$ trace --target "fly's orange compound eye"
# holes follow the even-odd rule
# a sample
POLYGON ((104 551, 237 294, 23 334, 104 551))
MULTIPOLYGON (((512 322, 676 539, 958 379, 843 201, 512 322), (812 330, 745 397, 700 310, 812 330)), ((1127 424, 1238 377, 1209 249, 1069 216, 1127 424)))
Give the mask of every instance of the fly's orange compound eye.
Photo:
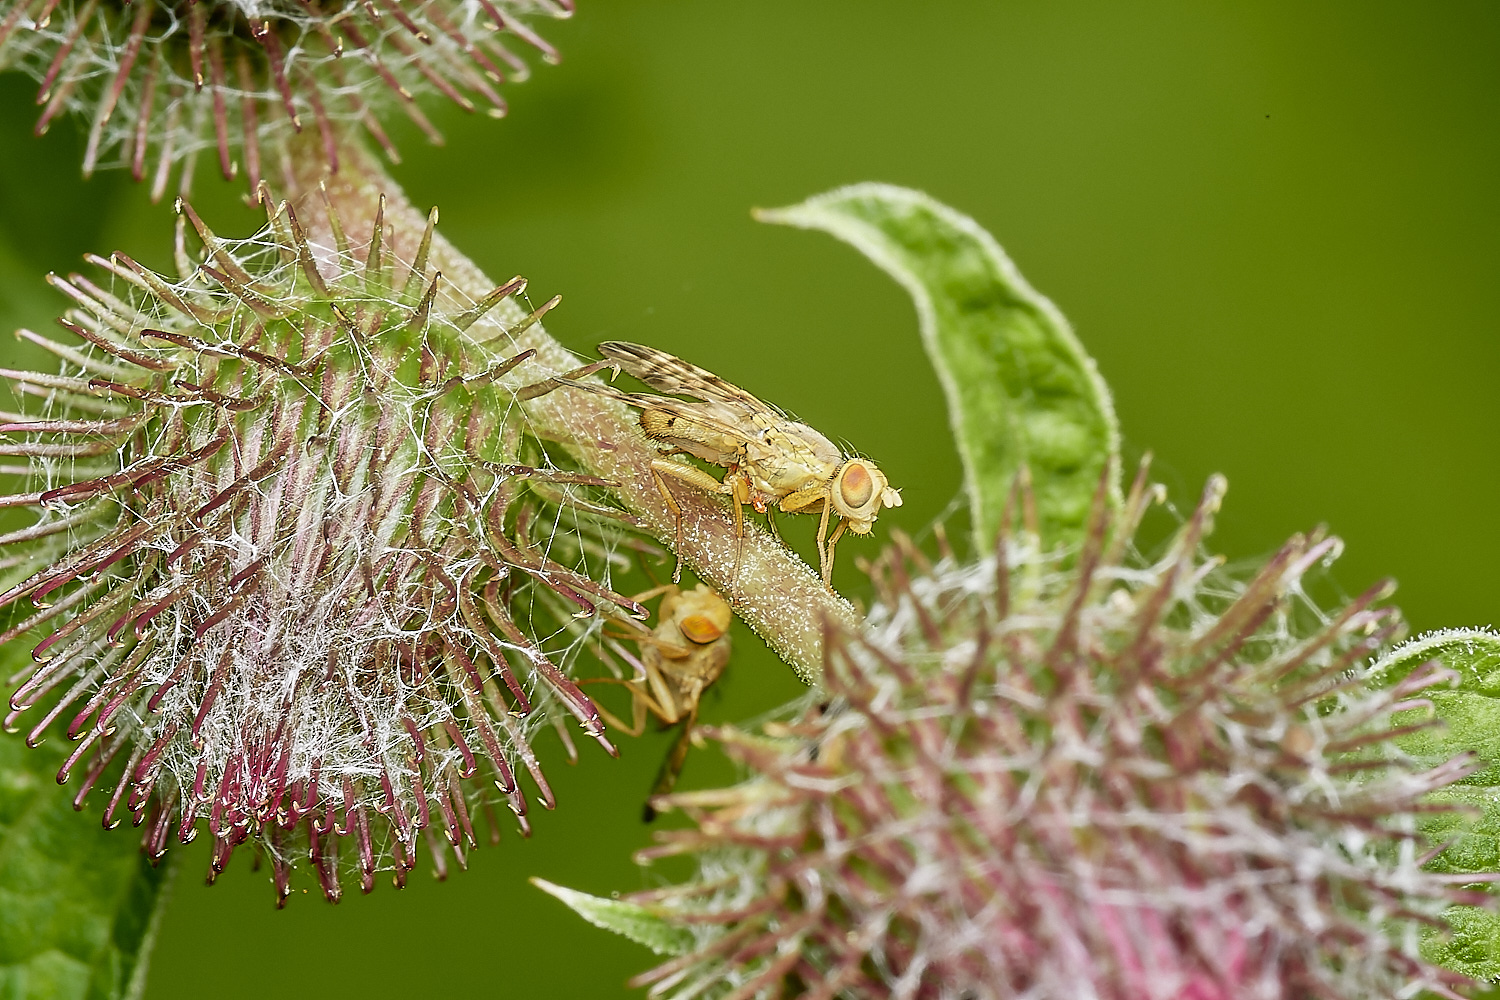
POLYGON ((714 642, 724 634, 724 629, 718 624, 705 615, 696 614, 685 616, 678 624, 681 632, 685 638, 699 645, 704 645, 714 642))
POLYGON ((868 504, 874 492, 874 482, 868 469, 860 462, 850 462, 846 468, 838 485, 841 500, 852 510, 858 510, 868 504))

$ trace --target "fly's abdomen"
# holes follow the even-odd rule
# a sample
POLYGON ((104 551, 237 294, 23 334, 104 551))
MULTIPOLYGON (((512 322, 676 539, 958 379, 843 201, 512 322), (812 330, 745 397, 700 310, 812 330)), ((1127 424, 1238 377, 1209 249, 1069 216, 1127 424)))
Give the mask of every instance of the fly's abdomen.
POLYGON ((726 467, 737 462, 742 454, 742 443, 706 426, 679 416, 648 409, 641 412, 640 425, 647 436, 675 450, 687 453, 710 463, 726 467))

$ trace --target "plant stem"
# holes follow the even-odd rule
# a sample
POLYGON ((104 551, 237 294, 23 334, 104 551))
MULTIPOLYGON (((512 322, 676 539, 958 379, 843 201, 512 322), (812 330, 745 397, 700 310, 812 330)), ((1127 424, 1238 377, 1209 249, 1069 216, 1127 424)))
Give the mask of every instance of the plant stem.
MULTIPOLYGON (((808 684, 818 684, 822 671, 824 621, 846 629, 857 624, 860 616, 848 602, 827 589, 811 568, 757 524, 746 521, 744 539, 736 539, 731 512, 721 501, 687 487, 678 487, 673 494, 682 510, 682 561, 728 599, 736 612, 808 684)), ((619 483, 618 497, 648 532, 670 547, 675 547, 676 522, 654 482, 650 464, 661 453, 641 431, 634 411, 600 395, 564 387, 523 403, 537 435, 558 442, 591 473, 619 483)), ((313 241, 331 247, 332 237, 318 190, 321 181, 355 251, 366 244, 383 193, 386 240, 399 259, 412 261, 427 222, 371 153, 348 143, 340 151, 340 172, 328 177, 318 156, 300 156, 286 178, 288 196, 313 241)), ((493 344, 499 357, 535 349, 536 357, 517 370, 522 377, 537 382, 579 366, 580 360, 545 332, 540 322, 513 336, 508 333, 526 314, 509 298, 474 324, 468 334, 478 342, 493 344)), ((438 233, 432 241, 428 265, 442 272, 444 280, 476 301, 498 285, 438 233)))

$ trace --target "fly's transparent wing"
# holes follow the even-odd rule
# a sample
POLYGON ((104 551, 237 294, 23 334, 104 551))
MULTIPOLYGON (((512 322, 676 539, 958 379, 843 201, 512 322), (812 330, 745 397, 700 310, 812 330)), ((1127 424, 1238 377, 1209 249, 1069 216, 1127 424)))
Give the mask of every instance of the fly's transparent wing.
POLYGON ((785 416, 780 411, 737 386, 706 370, 665 352, 647 346, 624 342, 605 342, 597 345, 601 356, 619 365, 624 371, 660 392, 728 403, 744 408, 751 413, 761 413, 778 419, 785 416))
POLYGON ((627 393, 602 384, 560 379, 563 384, 610 397, 638 409, 655 411, 704 428, 739 445, 744 444, 756 436, 757 431, 748 414, 739 409, 721 402, 693 402, 645 393, 627 393))

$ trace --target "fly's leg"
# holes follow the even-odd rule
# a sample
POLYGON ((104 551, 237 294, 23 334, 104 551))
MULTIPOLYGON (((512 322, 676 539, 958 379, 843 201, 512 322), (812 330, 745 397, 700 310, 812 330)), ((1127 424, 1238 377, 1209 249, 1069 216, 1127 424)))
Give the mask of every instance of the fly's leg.
POLYGON ((627 725, 611 712, 596 701, 595 705, 605 723, 609 726, 631 737, 639 737, 644 733, 647 708, 646 699, 634 685, 634 681, 619 679, 611 677, 582 678, 577 682, 581 685, 600 683, 611 683, 624 685, 631 689, 632 697, 632 725, 627 725))
POLYGON ((673 583, 680 582, 682 535, 682 511, 666 484, 665 476, 671 476, 710 493, 729 496, 734 506, 737 547, 735 570, 737 576, 739 549, 744 536, 742 503, 749 501, 749 481, 743 475, 732 477, 732 481, 720 481, 697 467, 657 458, 651 465, 655 482, 676 520, 677 563, 674 568, 673 583))
MULTIPOLYGON (((795 491, 782 499, 777 506, 782 512, 795 513, 804 511, 820 501, 824 504, 824 521, 819 533, 820 570, 823 564, 823 550, 821 542, 825 531, 830 495, 828 486, 822 482, 817 484, 795 491)), ((776 538, 781 539, 778 531, 776 538)), ((768 522, 771 516, 768 510, 768 522)))
POLYGON ((676 537, 675 551, 676 559, 672 579, 674 585, 680 581, 683 539, 682 510, 669 489, 665 479, 668 475, 688 483, 708 492, 723 494, 730 491, 721 482, 696 467, 663 459, 654 459, 651 464, 654 482, 674 517, 676 537))
POLYGON ((675 561, 672 576, 673 585, 680 582, 682 560, 681 553, 683 543, 682 510, 670 491, 660 471, 657 467, 657 461, 653 461, 652 466, 653 480, 674 518, 675 530, 675 540, 674 551, 675 561))
POLYGON ((732 494, 736 539, 735 561, 730 584, 737 584, 738 574, 742 559, 745 532, 744 523, 744 504, 750 501, 750 485, 748 477, 741 473, 734 478, 732 486, 732 494))
POLYGON ((827 561, 824 577, 825 584, 831 589, 831 575, 834 562, 834 549, 838 541, 846 531, 847 522, 841 520, 826 545, 827 561))
POLYGON ((679 707, 677 698, 661 670, 651 667, 647 673, 646 684, 650 692, 650 710, 660 719, 663 726, 669 726, 678 722, 685 715, 685 710, 679 707))
POLYGON ((721 495, 732 495, 733 487, 722 482, 697 467, 674 461, 659 458, 653 460, 651 464, 653 472, 663 476, 670 476, 694 486, 705 492, 721 495))
POLYGON ((650 800, 669 794, 673 790, 683 767, 690 745, 692 733, 696 722, 696 706, 683 720, 681 730, 663 762, 646 803, 643 808, 643 822, 652 822, 658 815, 650 800))
POLYGON ((774 507, 768 507, 766 511, 766 517, 767 525, 776 541, 784 546, 786 544, 780 535, 779 528, 774 517, 774 507))
POLYGON ((828 484, 818 483, 790 493, 784 497, 777 506, 782 512, 791 513, 797 513, 806 511, 821 501, 825 508, 825 517, 830 496, 828 484))
POLYGON ((818 483, 789 494, 780 501, 778 506, 781 511, 789 513, 801 512, 819 502, 827 500, 829 496, 829 487, 823 483, 818 483))
POLYGON ((826 586, 831 590, 831 546, 826 543, 831 506, 831 497, 825 496, 817 537, 817 546, 820 562, 820 571, 826 586))
MULTIPOLYGON (((680 715, 670 698, 667 703, 671 708, 664 708, 642 687, 640 678, 626 680, 609 677, 583 678, 577 682, 581 685, 602 683, 623 685, 630 690, 632 697, 632 723, 628 726, 602 706, 596 706, 607 724, 632 737, 640 737, 645 731, 648 712, 657 716, 669 724, 677 721, 680 715)), ((648 674, 647 683, 654 679, 648 674)))
POLYGON ((678 587, 673 584, 662 584, 640 593, 631 596, 631 600, 638 603, 646 601, 670 592, 678 587))

